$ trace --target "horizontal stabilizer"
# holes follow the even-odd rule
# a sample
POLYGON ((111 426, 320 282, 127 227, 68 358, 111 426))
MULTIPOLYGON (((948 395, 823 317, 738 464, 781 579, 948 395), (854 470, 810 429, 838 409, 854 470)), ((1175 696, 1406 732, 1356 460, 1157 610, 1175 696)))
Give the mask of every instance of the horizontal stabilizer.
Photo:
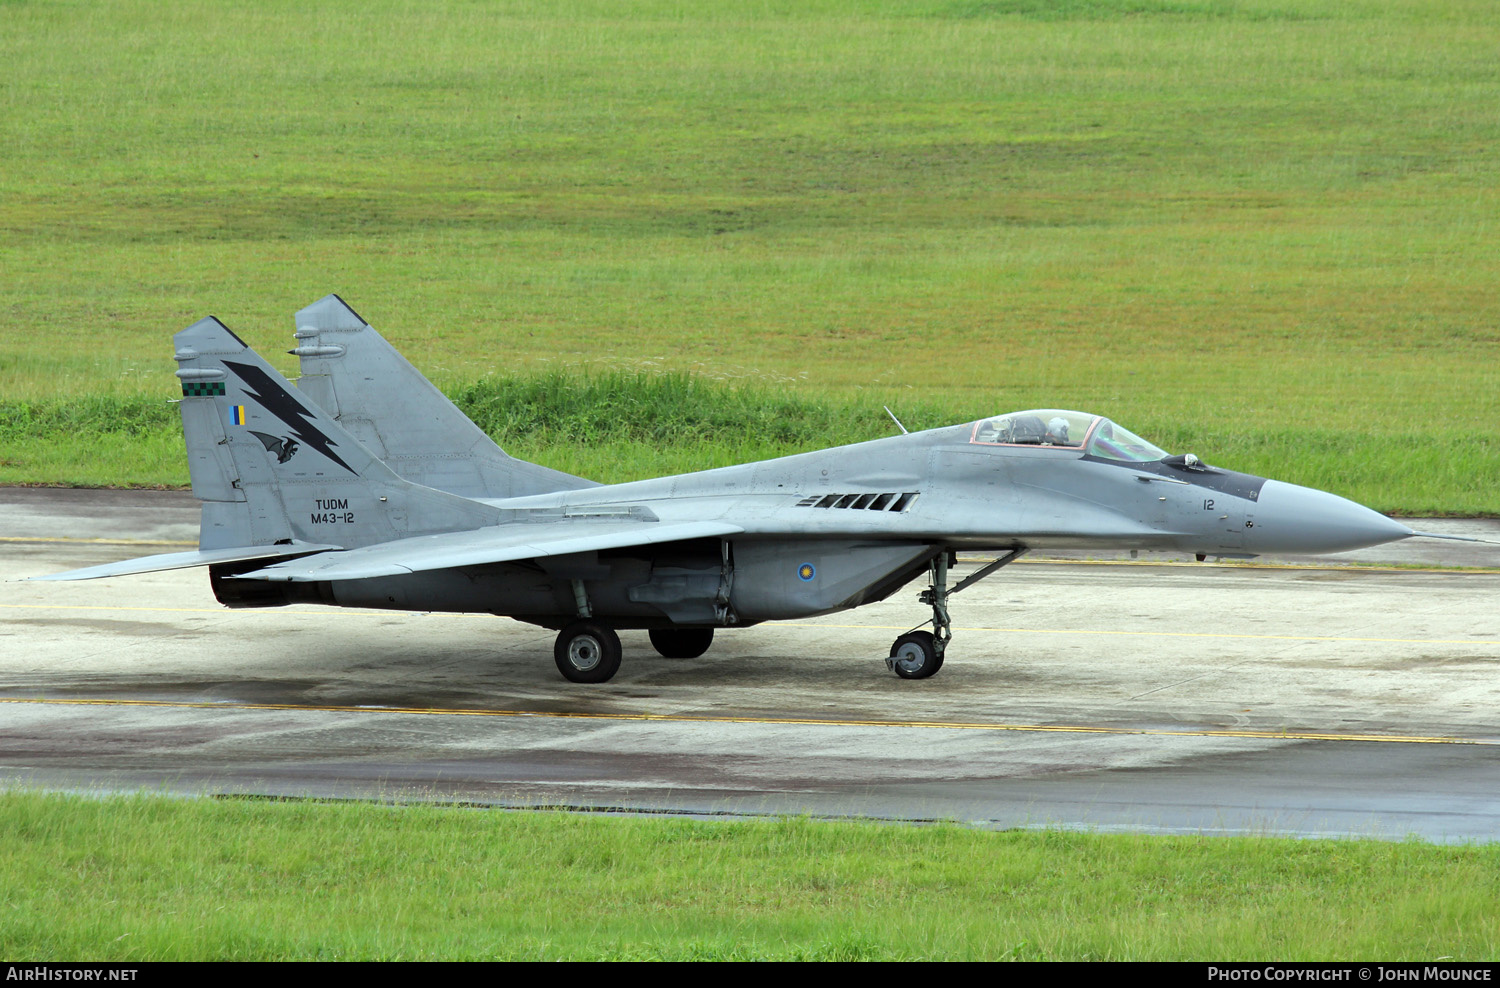
POLYGON ((613 522, 580 522, 515 523, 473 530, 417 537, 277 564, 236 576, 240 579, 300 582, 347 580, 400 575, 414 572, 515 561, 575 553, 731 535, 743 532, 742 527, 718 521, 671 523, 613 522))
POLYGON ((44 576, 29 578, 36 581, 71 581, 140 574, 224 563, 263 559, 284 558, 341 549, 341 546, 294 542, 287 544, 222 548, 152 555, 44 576))

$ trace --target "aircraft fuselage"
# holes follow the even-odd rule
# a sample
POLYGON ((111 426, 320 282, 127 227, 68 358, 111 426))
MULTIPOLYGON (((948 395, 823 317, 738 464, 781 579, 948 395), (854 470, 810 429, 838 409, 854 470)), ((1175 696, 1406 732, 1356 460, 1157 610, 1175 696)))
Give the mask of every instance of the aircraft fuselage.
MULTIPOLYGON (((1409 529, 1369 509, 1331 494, 1233 471, 1161 461, 1121 462, 1099 458, 1078 447, 975 444, 968 424, 697 473, 486 502, 511 518, 645 517, 643 524, 729 519, 743 532, 728 538, 552 556, 533 561, 447 569, 369 579, 254 587, 270 603, 313 599, 350 606, 447 611, 491 611, 549 626, 565 624, 579 614, 578 585, 585 590, 590 611, 621 627, 742 625, 835 612, 885 598, 925 572, 936 555, 964 550, 998 552, 1044 548, 1166 550, 1218 556, 1341 551, 1406 537, 1409 529)), ((338 514, 313 512, 303 539, 340 544, 338 514)), ((351 499, 342 512, 361 510, 351 499)))

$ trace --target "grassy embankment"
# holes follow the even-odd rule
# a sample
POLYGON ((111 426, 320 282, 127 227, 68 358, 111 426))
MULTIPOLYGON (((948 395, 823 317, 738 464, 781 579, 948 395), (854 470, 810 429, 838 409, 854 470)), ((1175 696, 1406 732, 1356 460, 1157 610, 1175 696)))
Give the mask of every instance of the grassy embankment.
POLYGON ((776 406, 848 425, 842 432, 719 420, 708 446, 624 433, 585 436, 554 420, 540 434, 497 436, 512 451, 608 481, 884 433, 883 402, 925 425, 1033 405, 1097 409, 1158 442, 1227 465, 1332 489, 1390 511, 1500 513, 1500 260, 1493 249, 1500 220, 1499 25, 1487 0, 1237 0, 931 0, 734 5, 579 2, 559 4, 0 4, 0 420, 0 482, 184 483, 185 468, 169 423, 136 403, 171 396, 167 334, 211 310, 268 355, 285 349, 292 310, 337 289, 451 393, 499 379, 500 392, 525 391, 537 372, 684 371, 761 388, 750 400, 710 389, 715 408, 776 406), (108 430, 142 414, 156 424, 136 435, 108 430))
MULTIPOLYGON (((618 481, 722 466, 895 434, 895 428, 880 405, 846 398, 817 399, 755 385, 730 385, 678 373, 571 376, 554 372, 511 378, 489 379, 453 391, 457 404, 514 455, 594 479, 618 481)), ((1327 431, 1246 433, 1166 425, 1149 435, 1167 449, 1212 451, 1212 463, 1331 489, 1390 512, 1485 514, 1497 497, 1483 458, 1468 450, 1461 456, 1421 435, 1387 435, 1369 457, 1348 448, 1349 436, 1327 431)), ((36 480, 108 487, 125 477, 146 485, 180 483, 186 468, 175 407, 158 398, 92 395, 69 400, 0 403, 0 484, 36 480)), ((895 406, 909 428, 927 428, 956 422, 974 411, 910 399, 895 406)))
POLYGON ((716 823, 348 804, 188 801, 148 797, 88 798, 11 792, 0 803, 0 955, 30 959, 409 959, 456 958, 889 959, 1496 959, 1500 954, 1500 924, 1494 912, 1500 847, 1251 838, 1154 837, 833 824, 804 821, 716 823))

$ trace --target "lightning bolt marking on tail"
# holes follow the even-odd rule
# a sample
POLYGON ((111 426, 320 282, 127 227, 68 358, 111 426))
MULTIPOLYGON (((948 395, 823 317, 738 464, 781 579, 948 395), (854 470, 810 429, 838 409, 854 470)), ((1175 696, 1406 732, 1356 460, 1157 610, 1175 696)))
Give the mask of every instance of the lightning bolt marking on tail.
POLYGON ((314 449, 352 474, 358 475, 333 449, 336 444, 313 424, 314 415, 258 366, 223 359, 224 365, 233 371, 243 382, 247 394, 268 411, 277 416, 304 445, 314 449))

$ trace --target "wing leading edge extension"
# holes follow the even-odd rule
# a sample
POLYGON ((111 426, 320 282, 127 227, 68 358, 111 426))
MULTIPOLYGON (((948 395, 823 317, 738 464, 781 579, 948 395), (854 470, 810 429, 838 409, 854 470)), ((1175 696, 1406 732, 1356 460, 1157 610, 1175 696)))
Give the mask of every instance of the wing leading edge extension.
POLYGON ((390 576, 432 570, 481 565, 738 534, 745 529, 722 521, 669 523, 641 522, 522 522, 467 531, 421 536, 344 551, 322 553, 318 557, 286 561, 239 575, 237 579, 300 582, 351 580, 390 576))

